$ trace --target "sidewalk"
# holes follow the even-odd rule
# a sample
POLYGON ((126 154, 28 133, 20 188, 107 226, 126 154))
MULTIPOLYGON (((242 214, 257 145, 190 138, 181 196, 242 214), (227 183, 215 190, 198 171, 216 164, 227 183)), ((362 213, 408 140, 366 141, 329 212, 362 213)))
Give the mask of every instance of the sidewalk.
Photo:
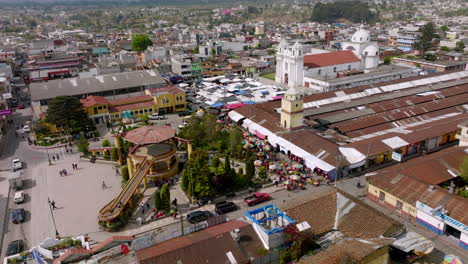
MULTIPOLYGON (((125 229, 125 230, 118 232, 109 232, 103 231, 87 233, 91 240, 98 242, 102 242, 109 237, 114 236, 134 236, 151 231, 176 223, 180 223, 180 215, 175 219, 171 217, 167 217, 144 224, 140 226, 134 223, 129 223, 125 229)), ((179 183, 171 187, 171 198, 172 200, 175 196, 178 200, 178 204, 182 205, 186 204, 189 205, 189 200, 185 197, 185 204, 184 201, 180 194, 176 194, 179 190, 182 194, 184 196, 186 195, 180 190, 179 183)), ((188 207, 188 210, 182 213, 182 216, 185 216, 192 211, 202 211, 206 210, 211 212, 214 211, 214 204, 208 204, 201 207, 197 207, 193 208, 188 207)), ((258 192, 263 192, 271 194, 284 189, 284 185, 280 185, 277 187, 273 186, 258 190, 258 192)), ((154 193, 155 188, 150 188, 146 190, 152 189, 153 191, 148 191, 148 197, 145 192, 145 197, 143 201, 149 200, 150 205, 151 203, 151 211, 153 205, 152 201, 152 197, 149 196, 149 193, 154 193)), ((246 195, 242 195, 233 199, 229 200, 235 203, 239 204, 243 203, 243 197, 246 195)))

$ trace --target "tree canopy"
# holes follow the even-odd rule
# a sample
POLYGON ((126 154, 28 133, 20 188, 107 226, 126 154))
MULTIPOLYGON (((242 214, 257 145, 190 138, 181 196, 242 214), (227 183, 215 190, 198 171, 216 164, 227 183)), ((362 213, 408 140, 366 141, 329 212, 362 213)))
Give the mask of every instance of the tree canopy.
POLYGON ((94 123, 88 118, 79 99, 75 97, 67 96, 60 96, 53 99, 49 102, 48 107, 46 114, 46 122, 50 123, 62 128, 67 129, 70 134, 77 133, 83 131, 87 132, 95 129, 94 123))
POLYGON ((137 35, 133 35, 131 45, 132 50, 137 52, 141 52, 146 50, 149 47, 147 46, 152 46, 153 44, 151 40, 148 36, 141 34, 135 34, 137 35))
POLYGON ((427 23, 427 24, 420 28, 420 33, 421 33, 417 41, 414 45, 414 49, 421 51, 423 55, 424 54, 433 47, 433 46, 435 39, 436 39, 440 38, 438 34, 436 34, 436 30, 435 25, 431 22, 427 23))
POLYGON ((364 2, 358 1, 338 1, 340 2, 324 3, 320 3, 315 4, 312 14, 311 19, 314 21, 322 23, 329 23, 336 22, 340 19, 346 19, 351 21, 355 23, 363 22, 364 21, 371 24, 375 23, 378 18, 376 14, 371 11, 368 4, 364 2))

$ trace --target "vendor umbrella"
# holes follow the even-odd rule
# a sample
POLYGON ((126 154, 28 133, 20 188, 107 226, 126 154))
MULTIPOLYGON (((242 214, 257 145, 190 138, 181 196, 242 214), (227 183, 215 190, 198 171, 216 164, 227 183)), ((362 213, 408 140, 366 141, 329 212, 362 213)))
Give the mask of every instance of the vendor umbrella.
POLYGON ((304 166, 300 164, 295 164, 293 167, 298 169, 302 169, 303 167, 304 166))
POLYGON ((243 147, 244 149, 253 148, 254 145, 249 143, 245 144, 243 147))
POLYGON ((258 151, 257 156, 263 156, 266 154, 263 152, 259 152, 258 151))
POLYGON ((269 168, 270 170, 274 170, 278 168, 278 166, 274 164, 272 165, 270 165, 269 168))
POLYGON ((243 136, 245 137, 249 137, 251 134, 248 132, 244 132, 243 136))
POLYGON ((288 180, 289 181, 284 181, 284 184, 287 185, 291 184, 292 183, 288 180))
POLYGON ((293 180, 299 180, 300 178, 301 177, 297 175, 294 175, 290 176, 290 179, 293 180))
POLYGON ((263 162, 260 160, 255 160, 254 163, 255 166, 261 166, 263 162))
POLYGON ((255 144, 259 147, 261 147, 265 146, 265 145, 264 141, 260 141, 262 140, 259 141, 255 144))
POLYGON ((257 139, 253 137, 252 137, 248 140, 252 143, 258 142, 256 141, 259 139, 257 139))
POLYGON ((444 261, 443 259, 442 264, 463 264, 463 263, 460 259, 459 257, 452 255, 447 255, 444 257, 444 261))
POLYGON ((268 151, 272 150, 271 149, 270 145, 265 145, 263 148, 263 150, 268 151))
POLYGON ((248 143, 249 142, 245 139, 243 140, 242 141, 243 146, 244 145, 248 143))

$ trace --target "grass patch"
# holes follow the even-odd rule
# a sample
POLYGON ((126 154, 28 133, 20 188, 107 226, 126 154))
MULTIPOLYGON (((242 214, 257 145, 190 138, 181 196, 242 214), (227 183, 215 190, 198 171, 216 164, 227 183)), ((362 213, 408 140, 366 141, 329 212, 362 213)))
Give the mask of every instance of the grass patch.
POLYGON ((274 73, 270 73, 263 75, 261 75, 261 77, 275 81, 275 73, 273 72, 274 73))

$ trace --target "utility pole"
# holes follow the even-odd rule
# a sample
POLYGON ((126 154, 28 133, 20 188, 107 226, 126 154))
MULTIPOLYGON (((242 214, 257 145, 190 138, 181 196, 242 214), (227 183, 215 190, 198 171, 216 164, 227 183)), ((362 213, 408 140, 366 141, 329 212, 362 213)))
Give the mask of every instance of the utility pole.
POLYGON ((341 161, 343 157, 344 156, 338 155, 336 156, 337 164, 336 169, 336 173, 334 185, 335 189, 337 187, 337 183, 340 171, 340 167, 341 161))
POLYGON ((58 239, 60 239, 59 233, 56 227, 56 225, 53 212, 52 207, 52 205, 49 197, 48 196, 48 201, 49 207, 51 214, 52 218, 55 231, 56 237, 58 239))

